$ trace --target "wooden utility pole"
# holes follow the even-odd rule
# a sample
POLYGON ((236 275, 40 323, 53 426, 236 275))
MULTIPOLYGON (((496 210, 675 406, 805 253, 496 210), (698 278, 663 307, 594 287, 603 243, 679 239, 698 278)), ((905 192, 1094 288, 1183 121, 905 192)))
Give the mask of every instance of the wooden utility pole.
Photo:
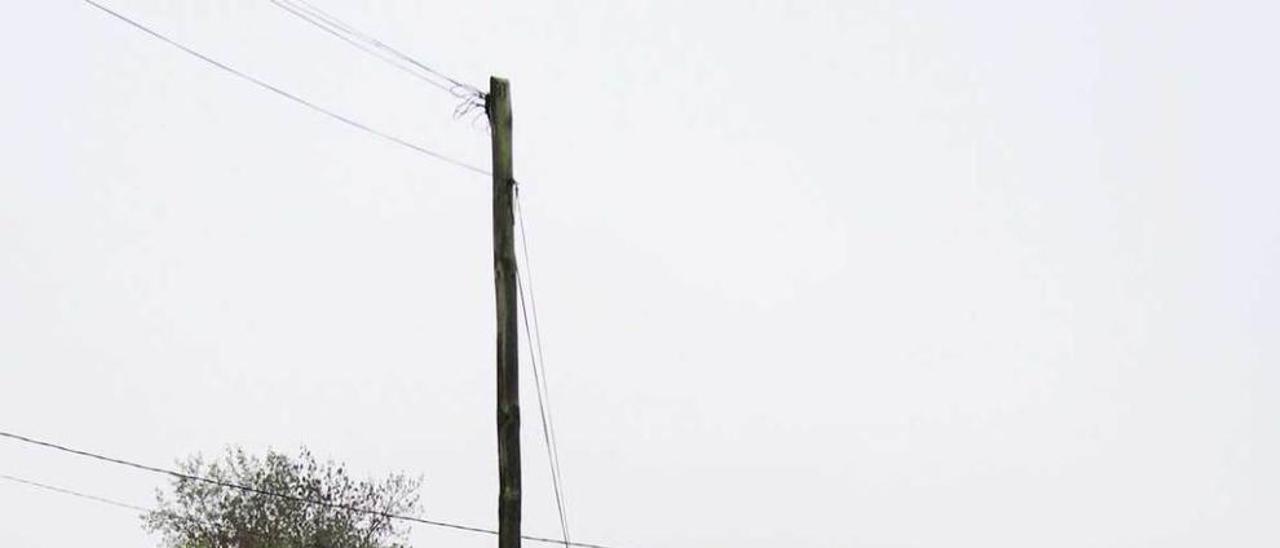
POLYGON ((514 226, 513 210, 514 188, 512 153, 512 121, 508 80, 492 76, 485 105, 492 136, 492 194, 497 330, 497 420, 500 492, 499 497, 499 548, 519 548, 521 538, 521 471, 517 313, 516 306, 517 276, 513 234, 514 226))

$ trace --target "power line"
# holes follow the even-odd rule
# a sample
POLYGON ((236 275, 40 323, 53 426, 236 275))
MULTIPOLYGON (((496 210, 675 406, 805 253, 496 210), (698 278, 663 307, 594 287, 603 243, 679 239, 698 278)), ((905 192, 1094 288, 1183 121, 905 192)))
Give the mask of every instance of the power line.
POLYGON ((475 104, 482 103, 484 93, 474 87, 461 82, 441 72, 347 24, 304 0, 270 0, 278 7, 324 31, 380 59, 397 68, 455 96, 475 104), (448 83, 441 83, 440 78, 448 83))
POLYGON ((543 356, 543 344, 538 322, 538 309, 534 296, 534 283, 527 242, 524 216, 521 212, 517 195, 516 205, 517 217, 520 221, 520 231, 521 245, 525 253, 525 274, 529 279, 529 303, 525 303, 525 286, 517 277, 517 287, 520 298, 521 313, 524 317, 526 338, 529 338, 529 349, 531 353, 535 387, 538 391, 538 409, 543 427, 543 438, 547 444, 547 458, 552 474, 552 486, 556 495, 556 504, 564 540, 570 539, 568 532, 568 519, 564 497, 563 477, 559 463, 559 447, 550 408, 550 395, 547 376, 547 363, 543 356), (529 319, 530 308, 534 317, 531 327, 529 319))
POLYGON ((463 90, 478 98, 482 98, 484 93, 475 87, 462 82, 426 64, 347 24, 305 0, 271 0, 278 5, 284 8, 316 25, 344 32, 353 39, 358 40, 364 45, 378 50, 395 58, 408 63, 426 73, 443 79, 459 90, 463 90), (305 14, 298 12, 302 10, 305 14))
MULTIPOLYGON (((536 301, 536 292, 534 286, 533 274, 528 243, 528 233, 524 222, 519 193, 517 188, 515 207, 520 228, 521 241, 524 258, 525 273, 529 280, 530 305, 533 321, 533 329, 536 342, 538 361, 541 365, 544 372, 543 387, 548 399, 548 414, 551 414, 549 387, 545 371, 546 366, 543 353, 542 338, 540 332, 540 323, 536 301)), ((554 421, 552 421, 549 428, 553 444, 556 448, 555 466, 559 475, 560 466, 558 452, 558 442, 555 435, 554 421)))
POLYGON ((482 175, 492 175, 489 171, 471 164, 454 159, 392 135, 385 133, 348 117, 335 113, 309 101, 207 56, 163 35, 128 17, 110 9, 92 0, 82 0, 86 3, 124 22, 149 35, 223 70, 334 119, 356 128, 431 157, 482 175))
POLYGON ((528 343, 531 353, 533 369, 544 438, 547 448, 558 512, 563 536, 567 547, 569 540, 569 530, 557 441, 552 418, 550 397, 535 297, 531 262, 528 246, 527 231, 524 221, 517 187, 515 203, 516 216, 519 222, 522 248, 524 257, 523 270, 529 282, 529 302, 526 306, 524 286, 517 275, 517 286, 528 343), (529 318, 530 310, 532 311, 533 321, 531 330, 529 318))
MULTIPOLYGON (((547 455, 552 478, 553 489, 563 538, 567 547, 569 538, 568 528, 563 501, 563 497, 555 455, 556 451, 549 430, 549 422, 548 414, 544 401, 543 387, 538 360, 536 354, 532 354, 531 359, 535 380, 535 388, 537 395, 540 418, 547 455)), ((534 352, 534 341, 531 334, 528 309, 525 299, 524 285, 517 276, 517 286, 526 336, 530 350, 534 352)))
POLYGON ((451 88, 420 72, 413 69, 411 65, 407 65, 385 56, 349 34, 349 29, 335 25, 330 22, 304 10, 300 7, 277 0, 270 0, 273 4, 285 11, 348 43, 429 84, 452 94, 451 88))
MULTIPOLYGON (((560 461, 554 418, 552 410, 548 376, 543 349, 531 260, 528 243, 528 233, 523 217, 523 213, 519 194, 517 189, 515 204, 518 220, 520 224, 521 245, 524 257, 524 270, 529 282, 529 299, 533 322, 533 330, 536 343, 537 362, 541 367, 542 372, 541 379, 534 379, 541 384, 542 393, 546 400, 547 416, 546 420, 549 432, 549 442, 552 448, 552 463, 562 499, 560 512, 567 538, 568 523, 567 510, 567 504, 564 500, 563 474, 560 461)), ((528 322, 526 318, 526 330, 528 322)))
MULTIPOLYGON (((496 530, 391 513, 348 505, 333 503, 269 491, 253 487, 142 464, 73 448, 0 430, 0 436, 18 441, 142 471, 168 476, 179 479, 213 485, 305 504, 377 516, 388 519, 393 519, 458 530, 493 535, 499 534, 496 530)), ((526 535, 520 537, 532 541, 555 544, 561 544, 562 540, 526 535)), ((609 548, 603 545, 583 543, 569 543, 580 548, 609 548)))
POLYGON ((2 479, 58 493, 132 510, 147 513, 151 511, 150 509, 79 492, 16 477, 11 476, 4 474, 0 474, 0 479, 2 479))

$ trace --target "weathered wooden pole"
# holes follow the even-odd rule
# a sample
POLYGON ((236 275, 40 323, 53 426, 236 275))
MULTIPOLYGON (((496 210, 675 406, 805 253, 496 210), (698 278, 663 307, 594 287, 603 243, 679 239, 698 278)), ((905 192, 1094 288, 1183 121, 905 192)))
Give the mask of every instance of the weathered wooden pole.
POLYGON ((497 422, 500 490, 499 499, 499 548, 519 548, 521 539, 521 467, 519 399, 516 264, 513 233, 514 227, 513 211, 514 185, 512 154, 512 121, 508 80, 492 76, 485 106, 491 130, 492 148, 494 264, 497 322, 497 422))

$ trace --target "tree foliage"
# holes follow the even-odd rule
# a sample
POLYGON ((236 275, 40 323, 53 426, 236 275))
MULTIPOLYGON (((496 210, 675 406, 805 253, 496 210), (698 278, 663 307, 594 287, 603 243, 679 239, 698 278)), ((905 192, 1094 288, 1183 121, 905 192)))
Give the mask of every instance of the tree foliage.
POLYGON ((167 548, 397 548, 405 531, 386 514, 412 514, 417 508, 420 479, 395 474, 379 481, 351 479, 342 465, 331 462, 319 462, 305 449, 295 457, 271 451, 262 458, 248 455, 242 449, 229 449, 220 460, 206 461, 197 455, 179 464, 181 473, 251 488, 261 493, 176 477, 169 493, 157 492, 157 508, 143 516, 145 529, 162 535, 167 548), (296 499, 323 502, 313 505, 296 499), (288 495, 291 499, 265 493, 288 495), (353 510, 366 509, 377 513, 353 510))

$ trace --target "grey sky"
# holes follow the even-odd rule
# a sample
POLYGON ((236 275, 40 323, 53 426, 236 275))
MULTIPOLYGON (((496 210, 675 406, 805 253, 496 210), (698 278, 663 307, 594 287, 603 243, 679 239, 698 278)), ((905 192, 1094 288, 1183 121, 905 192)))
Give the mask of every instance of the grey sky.
MULTIPOLYGON (((1280 9, 1261 2, 314 2, 355 25, 476 86, 493 73, 512 79, 517 176, 522 184, 573 530, 578 539, 629 548, 826 546, 1015 548, 1273 546, 1280 542, 1279 439, 1280 230, 1274 21, 1280 9)), ((0 91, 0 427, 154 464, 236 443, 252 449, 307 447, 372 474, 398 470, 424 474, 428 516, 491 527, 496 493, 488 181, 351 129, 214 69, 81 3, 7 2, 0 51, 8 82, 0 91)), ((113 1, 107 4, 224 62, 376 127, 457 158, 488 165, 487 132, 451 117, 454 100, 261 2, 113 1)), ((0 547, 153 546, 128 511, 0 481, 0 547)), ((147 505, 158 478, 0 440, 0 472, 147 505)), ((526 531, 554 535, 554 508, 529 391, 525 396, 526 531)), ((415 527, 417 546, 490 547, 493 539, 415 527)))

